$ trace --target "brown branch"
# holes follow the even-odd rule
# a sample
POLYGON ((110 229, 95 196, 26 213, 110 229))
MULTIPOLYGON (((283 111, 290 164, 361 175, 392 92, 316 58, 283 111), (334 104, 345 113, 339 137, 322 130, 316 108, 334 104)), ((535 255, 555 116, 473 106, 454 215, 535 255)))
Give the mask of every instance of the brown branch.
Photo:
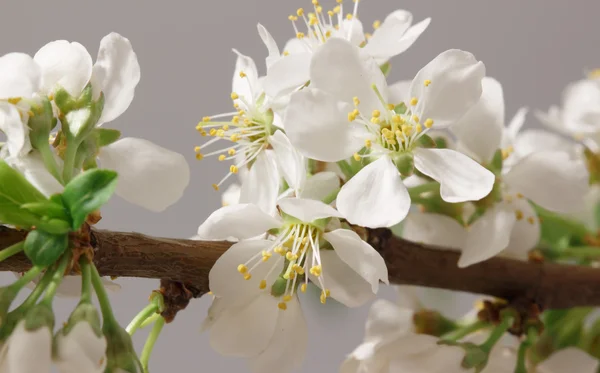
MULTIPOLYGON (((391 282, 397 284, 410 284, 483 294, 511 300, 524 299, 531 300, 543 308, 566 308, 578 306, 600 306, 600 270, 588 267, 561 265, 549 263, 532 263, 500 258, 493 258, 485 262, 462 269, 457 267, 459 252, 410 242, 394 237, 387 228, 367 232, 367 239, 382 255, 387 263, 391 282)), ((186 286, 180 291, 187 292, 197 298, 208 291, 208 274, 215 261, 232 243, 156 238, 139 234, 96 230, 92 234, 92 245, 95 250, 94 261, 100 273, 106 276, 152 278, 181 283, 186 286)), ((31 267, 25 255, 17 255, 0 263, 0 271, 22 272, 31 267)), ((0 226, 0 250, 24 239, 26 233, 0 226)))

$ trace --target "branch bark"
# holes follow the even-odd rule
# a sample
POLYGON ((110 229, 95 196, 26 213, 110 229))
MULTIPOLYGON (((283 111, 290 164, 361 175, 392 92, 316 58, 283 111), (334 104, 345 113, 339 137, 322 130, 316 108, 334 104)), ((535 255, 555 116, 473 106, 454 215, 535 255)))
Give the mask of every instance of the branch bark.
MULTIPOLYGON (((600 269, 580 266, 525 262, 497 257, 464 269, 457 268, 457 262, 460 254, 456 251, 410 242, 396 237, 387 229, 368 230, 367 239, 383 256, 388 266, 390 281, 395 284, 407 284, 484 294, 509 300, 524 299, 534 302, 544 309, 555 309, 582 306, 600 306, 600 269)), ((208 291, 208 274, 215 261, 231 246, 231 242, 198 241, 149 237, 143 234, 93 230, 91 243, 95 251, 94 261, 100 273, 105 276, 151 278, 182 283, 197 298, 208 291)), ((31 267, 25 255, 18 254, 0 263, 0 271, 22 272, 31 267)), ((25 238, 26 233, 0 226, 0 250, 5 248, 25 238)))

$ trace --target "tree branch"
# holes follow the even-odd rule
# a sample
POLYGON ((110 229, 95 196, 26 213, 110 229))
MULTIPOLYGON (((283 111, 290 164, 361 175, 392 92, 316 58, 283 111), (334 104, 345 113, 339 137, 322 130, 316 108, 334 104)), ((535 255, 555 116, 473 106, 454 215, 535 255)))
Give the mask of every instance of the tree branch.
MULTIPOLYGON (((578 306, 600 306, 600 270, 595 268, 547 263, 531 263, 497 257, 461 270, 456 266, 460 254, 456 251, 413 243, 396 237, 387 229, 368 230, 367 241, 382 254, 388 266, 390 281, 395 284, 407 284, 484 294, 509 300, 526 299, 534 302, 544 309, 568 308, 578 306)), ((230 242, 197 241, 181 239, 156 238, 134 233, 93 230, 91 243, 95 251, 94 261, 100 273, 105 276, 151 278, 182 283, 197 298, 208 291, 208 274, 215 261, 231 246, 230 242)), ((18 254, 0 263, 0 271, 23 272, 31 266, 25 255, 18 254)), ((4 249, 25 238, 26 233, 0 226, 0 249, 4 249)))

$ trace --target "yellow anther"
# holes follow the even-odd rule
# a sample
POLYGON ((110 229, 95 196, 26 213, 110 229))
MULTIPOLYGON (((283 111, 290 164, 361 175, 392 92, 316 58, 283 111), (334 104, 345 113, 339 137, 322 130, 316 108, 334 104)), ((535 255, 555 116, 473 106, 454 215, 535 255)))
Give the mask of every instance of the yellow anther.
POLYGON ((213 293, 214 292, 210 291, 206 294, 213 295, 213 293))
POLYGON ((317 6, 315 9, 315 11, 319 14, 321 14, 323 9, 322 6, 317 6))
POLYGON ((237 166, 233 165, 231 165, 230 168, 230 172, 234 174, 237 174, 239 170, 237 166))
POLYGON ((395 105, 390 103, 386 105, 387 109, 390 110, 394 110, 395 106, 395 105))
POLYGON ((408 136, 412 133, 413 127, 409 125, 402 125, 401 128, 403 134, 407 136, 408 136))
POLYGON ((17 97, 13 98, 10 98, 6 100, 11 104, 15 105, 19 103, 22 99, 23 98, 17 97))
POLYGON ((287 307, 286 303, 282 302, 281 302, 279 303, 278 304, 278 308, 282 310, 286 310, 287 308, 287 307))
POLYGON ((328 298, 330 294, 329 290, 326 289, 321 292, 320 298, 320 302, 323 304, 327 303, 326 302, 327 296, 328 298))
POLYGON ((296 35, 297 38, 300 39, 304 38, 305 36, 306 35, 302 32, 298 32, 296 35))
POLYGON ((413 115, 412 118, 412 120, 416 123, 418 123, 420 119, 417 115, 413 115))
POLYGON ((410 105, 414 106, 417 105, 418 101, 418 98, 414 97, 412 97, 410 101, 410 105))
POLYGON ((246 118, 244 118, 243 121, 244 125, 249 126, 251 123, 250 119, 246 118))
POLYGON ((596 79, 600 78, 600 68, 598 68, 593 70, 588 74, 588 78, 591 79, 596 79))
POLYGON ((349 114, 348 112, 348 119, 351 123, 352 122, 356 120, 356 114, 355 116, 354 112, 350 112, 349 114))
POLYGON ((243 277, 244 277, 244 280, 250 280, 252 277, 253 276, 249 273, 245 273, 243 277))
POLYGON ((260 281, 259 288, 261 289, 265 289, 267 285, 266 279, 265 281, 264 279, 260 281))
POLYGON ((235 109, 239 109, 239 103, 235 102, 234 101, 233 106, 235 109))
POLYGON ((220 129, 216 131, 216 136, 219 137, 224 137, 225 133, 225 131, 221 129, 220 129))
POLYGON ((299 8, 296 13, 298 15, 296 16, 302 17, 304 14, 304 10, 303 8, 299 8))
POLYGON ((422 124, 418 124, 415 126, 415 130, 417 133, 421 133, 423 129, 421 125, 422 124))
POLYGON ((396 114, 392 116, 392 122, 396 124, 401 124, 403 121, 401 117, 401 116, 396 114))
POLYGON ((335 13, 331 10, 327 12, 328 16, 333 17, 335 13))
POLYGON ((233 142, 235 142, 239 141, 240 138, 238 134, 233 134, 230 136, 230 140, 233 142))
POLYGON ((315 17, 311 17, 309 21, 309 25, 314 26, 314 25, 318 24, 318 19, 315 17))
POLYGON ((219 191, 219 185, 215 184, 212 184, 213 189, 217 191, 219 191))
POLYGON ((353 96, 353 102, 355 106, 357 106, 361 103, 360 102, 359 98, 355 96, 354 98, 353 96))
POLYGON ((348 20, 352 20, 353 16, 353 15, 349 13, 346 15, 346 19, 348 20))
POLYGON ((203 154, 200 153, 196 153, 196 159, 198 160, 202 160, 204 158, 203 154))
POLYGON ((433 126, 434 122, 431 118, 428 118, 424 123, 425 127, 427 128, 431 128, 433 126))
POLYGON ((194 149, 195 152, 198 153, 201 151, 201 147, 199 146, 195 146, 194 149))
POLYGON ((428 87, 431 83, 432 81, 428 79, 424 81, 424 86, 428 87))
POLYGON ((372 144, 372 141, 370 139, 366 139, 365 142, 365 147, 367 148, 371 148, 372 144))
POLYGON ((332 34, 333 33, 329 30, 327 30, 325 34, 326 39, 327 38, 330 38, 332 34))
POLYGON ((303 275, 305 272, 303 267, 299 265, 294 265, 293 268, 296 273, 300 275, 303 275))
POLYGON ((215 128, 211 128, 209 132, 209 133, 211 136, 215 136, 217 134, 217 130, 215 128))
POLYGON ((355 161, 360 161, 361 159, 361 158, 360 154, 356 153, 354 153, 353 157, 355 161))
POLYGON ((517 192, 516 197, 521 199, 524 198, 524 195, 520 193, 518 193, 517 192))
POLYGON ((272 255, 272 253, 264 251, 262 253, 262 261, 265 262, 269 260, 272 255))
POLYGON ((521 210, 517 210, 516 209, 515 214, 517 220, 522 220, 524 215, 522 211, 521 210))
POLYGON ((373 110, 372 115, 372 117, 379 118, 381 114, 379 110, 373 110))
POLYGON ((241 108, 238 112, 239 117, 240 116, 243 116, 246 112, 242 109, 241 108))
POLYGON ((248 267, 244 264, 240 264, 239 266, 238 264, 237 271, 242 274, 243 274, 248 272, 248 267))
POLYGON ((283 296, 282 300, 285 302, 288 302, 292 300, 292 296, 290 295, 287 295, 283 296))
POLYGON ((203 117, 202 121, 205 122, 210 122, 211 118, 208 116, 204 116, 206 117, 203 117))
POLYGON ((285 50, 284 52, 283 50, 283 55, 286 56, 290 55, 289 54, 289 51, 285 50))
POLYGON ((220 161, 224 161, 226 158, 226 156, 222 154, 220 156, 219 154, 218 160, 220 161))
POLYGON ((232 148, 228 150, 228 154, 231 156, 235 155, 236 154, 236 150, 232 148))
POLYGON ((342 4, 343 0, 336 0, 336 3, 341 4, 342 4))
POLYGON ((291 15, 287 18, 291 21, 296 21, 298 18, 296 16, 292 15, 291 15))
POLYGON ((322 272, 322 267, 319 265, 317 265, 310 268, 309 272, 315 276, 320 276, 322 272))
POLYGON ((223 125, 222 129, 225 131, 228 131, 230 127, 228 126, 230 125, 227 124, 223 125))
POLYGON ((298 256, 295 254, 291 252, 287 252, 286 255, 286 259, 290 261, 294 261, 298 259, 298 256))
POLYGON ((241 78, 245 78, 247 76, 245 72, 241 71, 240 71, 239 75, 241 78))
POLYGON ((377 117, 372 117, 370 121, 371 123, 376 124, 380 124, 380 119, 377 117))
POLYGON ((276 253, 281 254, 279 255, 284 256, 286 252, 283 248, 284 247, 279 246, 277 247, 273 250, 276 253))
POLYGON ((336 14, 340 13, 341 9, 341 7, 339 6, 337 6, 333 8, 333 12, 336 14))
POLYGON ((527 218, 527 220, 529 223, 533 225, 535 222, 535 220, 533 216, 531 216, 527 218))
POLYGON ((381 22, 378 20, 377 20, 373 22, 373 27, 374 29, 378 29, 381 25, 381 22))
MULTIPOLYGON (((292 280, 295 278, 296 274, 295 272, 290 272, 288 275, 289 279, 292 280)), ((285 276, 284 277, 285 279, 285 276)))
POLYGON ((231 95, 231 99, 234 100, 238 99, 239 97, 239 96, 236 92, 232 92, 231 95))
POLYGON ((320 5, 318 0, 312 0, 312 4, 315 6, 319 6, 320 5))
POLYGON ((510 195, 506 195, 508 196, 505 196, 504 200, 508 203, 512 203, 513 199, 514 198, 510 195))
POLYGON ((305 283, 303 283, 300 288, 301 290, 301 292, 305 293, 307 288, 307 284, 305 283))

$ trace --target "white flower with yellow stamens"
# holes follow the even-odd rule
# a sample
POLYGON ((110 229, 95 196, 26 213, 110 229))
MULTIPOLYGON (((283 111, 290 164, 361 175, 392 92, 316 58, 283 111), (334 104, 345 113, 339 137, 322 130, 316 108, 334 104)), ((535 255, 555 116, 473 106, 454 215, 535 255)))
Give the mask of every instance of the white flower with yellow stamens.
POLYGON ((312 54, 330 38, 341 38, 347 40, 353 45, 363 47, 365 52, 371 56, 380 64, 386 63, 390 58, 400 54, 407 50, 427 28, 430 22, 430 17, 412 26, 413 15, 409 12, 404 10, 397 10, 388 15, 383 22, 377 21, 373 23, 374 31, 372 35, 364 33, 363 26, 357 17, 359 0, 355 0, 352 12, 344 15, 343 0, 337 0, 337 5, 331 10, 325 11, 319 1, 313 0, 314 12, 307 12, 302 8, 298 9, 295 14, 290 16, 296 37, 289 40, 281 54, 273 38, 262 25, 258 25, 259 33, 269 52, 267 60, 268 72, 265 82, 265 90, 271 97, 279 97, 287 95, 307 83, 309 79, 309 67, 312 54), (305 27, 298 27, 297 23, 303 23, 305 27))
POLYGON ((467 156, 451 149, 428 149, 435 144, 426 134, 431 129, 445 128, 461 117, 481 97, 481 80, 484 75, 484 66, 469 53, 457 50, 450 50, 442 53, 420 71, 412 82, 408 102, 389 102, 386 81, 376 62, 361 49, 342 39, 331 39, 313 55, 310 74, 311 86, 293 94, 285 115, 286 131, 292 143, 307 157, 328 162, 340 161, 352 156, 359 160, 372 161, 342 187, 337 199, 337 206, 342 215, 351 223, 367 227, 389 227, 401 221, 408 213, 411 201, 401 177, 412 174, 413 166, 426 175, 440 182, 442 198, 451 203, 482 199, 492 190, 494 175, 467 156))

